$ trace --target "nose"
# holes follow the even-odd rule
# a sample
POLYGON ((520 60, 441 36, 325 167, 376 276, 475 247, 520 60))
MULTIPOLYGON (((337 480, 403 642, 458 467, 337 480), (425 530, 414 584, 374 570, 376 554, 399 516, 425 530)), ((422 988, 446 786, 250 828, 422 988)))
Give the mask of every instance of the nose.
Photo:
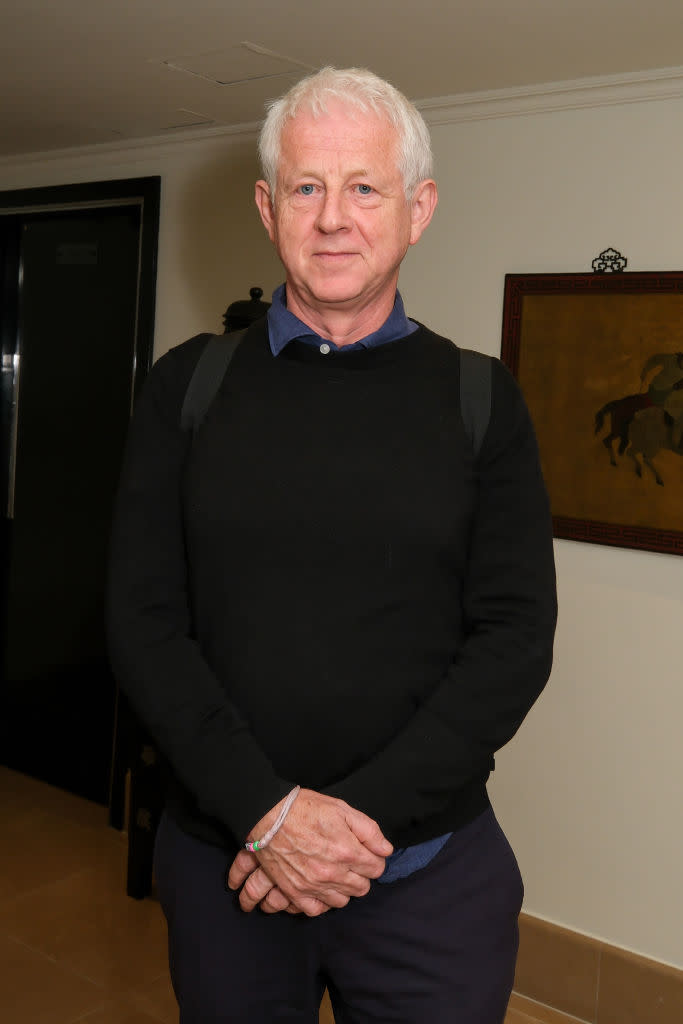
POLYGON ((341 191, 333 190, 327 190, 324 194, 319 210, 316 225, 319 230, 326 234, 338 232, 350 226, 350 219, 346 201, 341 191))

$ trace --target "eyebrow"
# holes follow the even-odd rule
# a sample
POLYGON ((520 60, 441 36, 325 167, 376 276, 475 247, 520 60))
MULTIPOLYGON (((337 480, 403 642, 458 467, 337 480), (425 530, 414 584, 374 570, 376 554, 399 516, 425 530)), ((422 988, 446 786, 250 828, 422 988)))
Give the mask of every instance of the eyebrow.
MULTIPOLYGON (((321 181, 321 175, 317 171, 302 169, 304 170, 298 170, 295 174, 291 175, 291 178, 295 179, 307 177, 314 178, 321 181)), ((347 178, 362 177, 369 177, 374 173, 366 168, 352 169, 345 177, 347 178)), ((379 169, 374 172, 375 174, 379 173, 379 169)))

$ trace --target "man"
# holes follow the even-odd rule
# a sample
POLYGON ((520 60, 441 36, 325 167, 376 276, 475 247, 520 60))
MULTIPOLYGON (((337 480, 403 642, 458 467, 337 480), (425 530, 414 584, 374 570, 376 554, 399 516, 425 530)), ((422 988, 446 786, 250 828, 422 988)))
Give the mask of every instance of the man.
POLYGON ((136 411, 114 527, 110 613, 111 650, 118 677, 171 763, 174 781, 156 846, 156 882, 168 923, 171 970, 183 1024, 216 1024, 229 1020, 315 1022, 324 986, 330 991, 337 1023, 456 1021, 460 1024, 501 1024, 512 984, 522 890, 516 861, 492 813, 485 788, 495 751, 510 739, 548 678, 556 613, 550 517, 532 428, 517 385, 499 362, 493 361, 490 423, 476 457, 459 408, 459 349, 406 317, 396 289, 401 260, 429 224, 437 201, 427 127, 406 97, 367 71, 327 69, 303 81, 271 107, 259 142, 265 178, 256 184, 256 204, 287 274, 266 319, 251 326, 199 430, 191 439, 178 426, 183 398, 204 342, 195 338, 158 360, 136 411))

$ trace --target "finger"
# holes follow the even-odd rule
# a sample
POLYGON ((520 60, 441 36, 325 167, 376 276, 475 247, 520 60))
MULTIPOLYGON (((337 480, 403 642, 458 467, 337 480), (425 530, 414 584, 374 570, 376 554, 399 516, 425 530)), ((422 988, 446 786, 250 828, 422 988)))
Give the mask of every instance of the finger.
POLYGON ((350 898, 344 894, 337 891, 331 891, 325 894, 324 899, 312 896, 298 894, 290 901, 292 905, 298 909, 307 916, 318 916, 333 908, 341 909, 349 903, 350 898))
POLYGON ((384 859, 393 852, 393 846, 384 836, 378 824, 372 819, 363 813, 349 806, 346 816, 347 824, 358 840, 371 852, 384 859))
POLYGON ((320 900, 309 897, 302 897, 294 903, 290 903, 289 913, 302 913, 308 917, 315 917, 320 916, 331 909, 329 905, 320 900))
MULTIPOLYGON (((317 859, 322 863, 334 864, 348 871, 367 878, 378 878, 385 870, 385 859, 393 850, 393 846, 384 837, 376 824, 365 815, 348 808, 351 814, 343 819, 341 831, 326 837, 327 843, 319 850, 317 859)), ((358 895, 353 887, 349 894, 358 895)), ((353 886, 353 881, 350 877, 346 880, 353 886)), ((338 874, 334 880, 340 881, 338 874)))
POLYGON ((335 908, 340 909, 346 906, 350 901, 350 896, 345 893, 335 889, 326 890, 324 896, 324 901, 317 900, 316 902, 324 902, 326 909, 335 908))
MULTIPOLYGON (((379 878, 383 873, 386 867, 386 857, 375 855, 367 851, 370 856, 361 858, 351 866, 354 872, 365 881, 379 878)), ((369 885, 361 892, 354 892, 353 895, 363 895, 368 891, 369 885)))
MULTIPOLYGON (((344 863, 332 864, 325 862, 315 862, 310 864, 308 878, 295 888, 304 895, 320 898, 334 906, 343 906, 352 897, 361 897, 367 894, 370 888, 370 868, 366 867, 361 875, 357 866, 350 870, 344 863), (344 904, 337 902, 340 897, 346 898, 344 904)), ((384 860, 377 858, 380 864, 384 866, 384 860)))
POLYGON ((244 911, 249 912, 263 900, 267 894, 273 887, 274 883, 261 868, 256 868, 247 878, 240 892, 239 899, 240 905, 244 911))
POLYGON ((332 874, 328 872, 321 877, 321 888, 334 888, 350 896, 356 897, 365 895, 369 890, 371 880, 381 876, 385 868, 386 860, 366 852, 362 855, 347 857, 344 861, 340 860, 338 864, 339 870, 332 874))
POLYGON ((289 899, 275 885, 267 894, 260 904, 260 908, 266 913, 276 913, 286 910, 290 905, 289 899))
MULTIPOLYGON (((373 879, 379 877, 385 870, 387 853, 377 853, 379 849, 387 850, 384 838, 379 842, 374 842, 374 849, 362 842, 356 833, 351 830, 352 842, 350 847, 346 843, 345 856, 340 848, 331 859, 346 867, 350 873, 345 882, 353 886, 356 880, 353 876, 360 876, 365 879, 373 879)), ((393 853, 393 847, 389 843, 389 851, 393 853)), ((356 895, 362 894, 354 890, 351 894, 356 895)))
MULTIPOLYGON (((263 865, 268 875, 292 903, 301 898, 318 899, 337 907, 345 906, 350 897, 359 897, 366 894, 370 887, 371 868, 365 867, 365 873, 361 874, 347 866, 348 859, 353 860, 354 847, 364 850, 354 839, 352 847, 347 843, 336 846, 328 845, 325 859, 316 859, 296 857, 289 861, 282 861, 271 847, 262 852, 263 865)), ((384 861, 364 852, 372 865, 377 861, 379 865, 376 875, 383 873, 384 861)))
POLYGON ((238 889, 243 884, 246 878, 260 865, 255 855, 245 850, 241 850, 236 856, 232 863, 227 875, 227 882, 230 889, 238 889))

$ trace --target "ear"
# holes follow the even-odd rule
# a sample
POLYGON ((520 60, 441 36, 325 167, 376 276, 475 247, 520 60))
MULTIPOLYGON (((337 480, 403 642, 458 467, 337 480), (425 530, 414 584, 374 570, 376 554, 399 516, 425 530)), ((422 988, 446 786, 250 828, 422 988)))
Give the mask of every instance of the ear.
POLYGON ((438 201, 438 195, 436 183, 430 179, 426 179, 418 184, 411 200, 411 222, 410 245, 415 244, 419 239, 431 220, 438 201))
POLYGON ((263 180, 258 180, 255 186, 255 200, 263 223, 271 241, 275 243, 275 220, 269 185, 263 180))

